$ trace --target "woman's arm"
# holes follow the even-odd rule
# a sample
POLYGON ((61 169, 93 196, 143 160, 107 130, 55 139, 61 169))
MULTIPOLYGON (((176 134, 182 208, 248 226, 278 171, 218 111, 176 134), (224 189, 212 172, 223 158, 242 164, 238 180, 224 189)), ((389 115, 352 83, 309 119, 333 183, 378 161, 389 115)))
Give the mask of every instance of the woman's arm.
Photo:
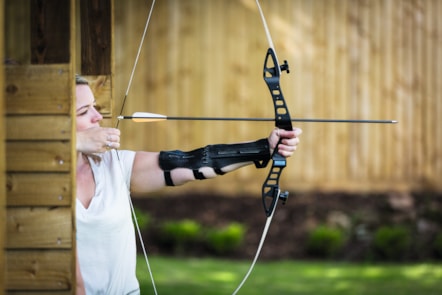
POLYGON ((276 129, 272 131, 267 140, 262 140, 251 143, 228 145, 215 145, 188 152, 175 151, 158 153, 146 152, 137 152, 134 161, 131 179, 131 191, 136 194, 140 194, 157 190, 167 185, 181 185, 196 179, 209 179, 254 163, 259 168, 258 161, 269 160, 272 152, 281 137, 282 139, 277 151, 284 157, 290 157, 296 149, 299 142, 299 136, 302 132, 301 129, 296 128, 292 131, 288 131, 280 129, 276 129))

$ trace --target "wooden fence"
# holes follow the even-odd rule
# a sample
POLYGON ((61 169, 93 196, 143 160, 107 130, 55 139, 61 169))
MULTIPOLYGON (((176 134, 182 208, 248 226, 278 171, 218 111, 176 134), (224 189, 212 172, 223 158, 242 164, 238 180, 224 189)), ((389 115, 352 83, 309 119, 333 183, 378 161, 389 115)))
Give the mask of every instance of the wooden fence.
MULTIPOLYGON (((262 0, 262 4, 280 61, 287 58, 291 73, 282 77, 282 88, 293 117, 372 119, 396 119, 400 124, 393 125, 297 123, 304 131, 299 149, 290 160, 281 180, 284 187, 290 190, 340 190, 363 191, 408 190, 442 190, 442 128, 436 119, 442 115, 442 84, 439 77, 442 70, 442 2, 435 0, 364 0, 358 1, 334 0, 262 0)), ((145 111, 176 116, 274 117, 270 97, 262 78, 262 67, 267 44, 262 24, 253 0, 182 0, 178 1, 157 1, 124 112, 145 111)), ((263 137, 272 129, 271 123, 228 123, 170 122, 139 124, 124 121, 120 124, 123 135, 123 148, 156 150, 165 149, 190 149, 210 143, 243 141, 263 137)), ((140 1, 116 2, 115 82, 117 112, 124 95, 150 4, 140 1)), ((247 169, 216 180, 191 185, 168 193, 214 188, 234 193, 246 190, 257 192, 266 172, 247 169)))

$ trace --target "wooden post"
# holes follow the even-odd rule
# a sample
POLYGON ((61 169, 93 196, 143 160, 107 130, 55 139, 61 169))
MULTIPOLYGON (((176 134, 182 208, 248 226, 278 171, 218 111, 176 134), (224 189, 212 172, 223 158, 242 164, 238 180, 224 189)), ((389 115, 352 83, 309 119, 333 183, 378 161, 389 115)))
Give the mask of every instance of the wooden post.
MULTIPOLYGON (((6 213, 5 209, 6 201, 5 186, 3 185, 5 182, 5 159, 6 159, 4 146, 5 136, 4 109, 4 95, 2 91, 0 94, 0 164, 0 233, 0 265, 3 267, 0 267, 0 291, 3 295, 4 291, 5 281, 5 261, 4 249, 5 245, 5 225, 6 213)), ((2 21, 0 24, 0 59, 4 61, 4 22, 2 21)), ((0 68, 0 89, 4 89, 4 67, 2 62, 0 68)), ((0 9, 0 19, 4 20, 4 9, 0 9)), ((4 8, 4 1, 0 0, 0 7, 4 8)))

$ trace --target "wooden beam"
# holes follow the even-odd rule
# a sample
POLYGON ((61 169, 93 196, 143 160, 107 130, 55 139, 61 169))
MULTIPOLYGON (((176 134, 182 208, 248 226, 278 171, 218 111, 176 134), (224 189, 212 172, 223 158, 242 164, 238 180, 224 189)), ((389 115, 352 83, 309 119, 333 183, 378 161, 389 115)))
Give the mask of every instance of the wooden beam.
POLYGON ((5 84, 6 114, 64 114, 69 115, 72 101, 72 97, 67 94, 71 92, 70 85, 70 65, 66 64, 59 64, 55 65, 13 65, 5 67, 5 75, 6 79, 5 84))
POLYGON ((16 251, 8 251, 6 255, 7 266, 6 287, 9 290, 30 290, 34 291, 41 290, 68 290, 73 287, 71 286, 73 274, 70 265, 73 264, 71 251, 65 250, 34 250, 22 251, 18 250, 16 251))
POLYGON ((70 140, 71 134, 71 120, 69 116, 10 116, 6 118, 7 134, 7 140, 70 140))
POLYGON ((23 142, 6 142, 6 154, 8 155, 6 161, 6 167, 9 172, 69 172, 71 164, 71 147, 70 142, 38 142, 40 141, 32 142, 23 142))
POLYGON ((7 224, 6 226, 8 239, 6 242, 6 248, 13 249, 72 249, 72 219, 70 207, 18 207, 16 208, 8 208, 7 215, 7 224))
POLYGON ((6 202, 7 206, 68 206, 72 204, 71 176, 67 173, 8 173, 6 179, 7 198, 6 202))

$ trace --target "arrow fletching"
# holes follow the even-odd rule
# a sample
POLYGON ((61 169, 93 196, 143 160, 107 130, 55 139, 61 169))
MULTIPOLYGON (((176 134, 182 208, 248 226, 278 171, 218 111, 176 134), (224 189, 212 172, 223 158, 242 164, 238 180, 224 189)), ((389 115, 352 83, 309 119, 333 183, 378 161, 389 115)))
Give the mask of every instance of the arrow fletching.
POLYGON ((131 115, 133 116, 118 116, 119 121, 120 120, 125 119, 130 119, 137 123, 144 122, 154 122, 163 121, 168 119, 167 116, 160 114, 151 113, 143 112, 136 112, 131 115))

